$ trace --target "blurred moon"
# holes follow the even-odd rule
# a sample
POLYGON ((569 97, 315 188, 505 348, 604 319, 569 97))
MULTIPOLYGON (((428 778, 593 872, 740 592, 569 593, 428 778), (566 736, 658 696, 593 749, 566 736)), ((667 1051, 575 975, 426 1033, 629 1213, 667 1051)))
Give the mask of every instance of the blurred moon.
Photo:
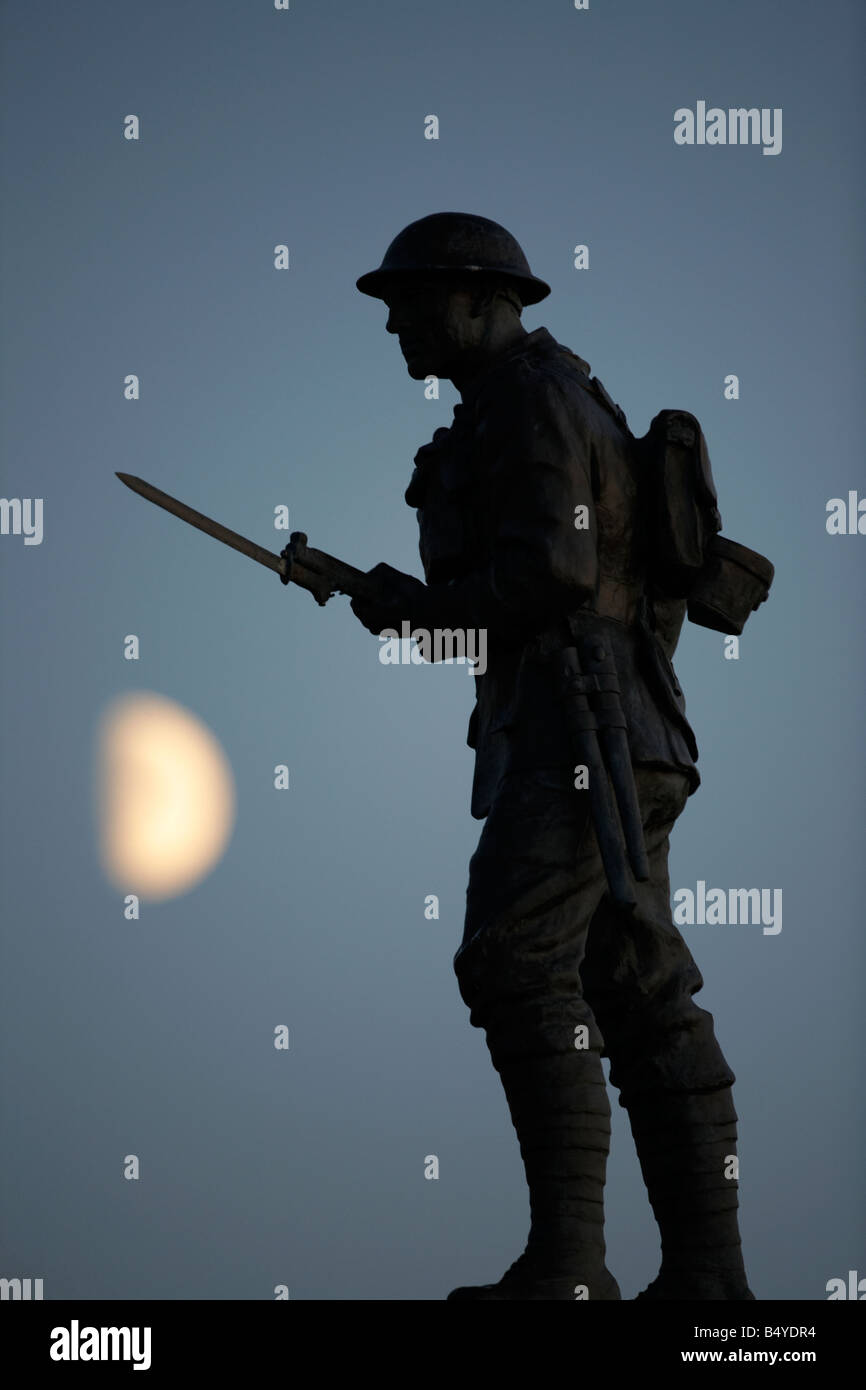
POLYGON ((101 719, 98 744, 98 791, 102 864, 107 875, 120 889, 153 900, 170 898, 192 888, 215 866, 225 850, 235 819, 235 792, 231 767, 216 737, 194 714, 172 700, 149 692, 138 692, 116 699, 101 719))

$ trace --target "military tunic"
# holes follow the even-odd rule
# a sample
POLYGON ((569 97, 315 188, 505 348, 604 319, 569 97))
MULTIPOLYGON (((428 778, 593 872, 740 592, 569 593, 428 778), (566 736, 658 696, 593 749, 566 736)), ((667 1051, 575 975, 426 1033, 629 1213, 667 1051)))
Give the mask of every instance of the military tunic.
POLYGON ((564 1052, 575 1046, 575 1029, 585 1023, 592 1047, 611 1057, 611 1081, 621 1089, 621 1103, 652 1089, 713 1091, 735 1080, 714 1038, 711 1017, 691 1000, 704 982, 671 916, 667 863, 670 829, 699 782, 696 742, 671 663, 687 604, 658 592, 651 581, 646 478, 626 420, 582 360, 541 328, 524 336, 465 390, 450 429, 439 429, 418 454, 405 500, 417 510, 421 555, 428 587, 423 620, 428 627, 487 629, 487 670, 478 677, 468 739, 475 752, 471 815, 487 821, 471 863, 464 937, 454 965, 474 1026, 485 1027, 493 1056, 564 1052), (602 634, 616 662, 651 872, 650 882, 637 886, 637 907, 630 913, 611 899, 590 816, 588 791, 574 789, 575 762, 550 656, 570 640, 589 633, 602 634))

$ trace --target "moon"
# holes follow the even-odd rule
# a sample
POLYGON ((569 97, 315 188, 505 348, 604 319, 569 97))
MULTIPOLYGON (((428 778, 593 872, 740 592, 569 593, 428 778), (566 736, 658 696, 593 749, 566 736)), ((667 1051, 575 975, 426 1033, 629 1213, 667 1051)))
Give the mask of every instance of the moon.
POLYGON ((235 820, 235 786, 230 764, 217 738, 195 714, 169 698, 150 692, 139 692, 116 698, 104 713, 99 728, 97 772, 101 860, 106 877, 121 890, 152 900, 164 900, 190 890, 210 872, 224 854, 235 820))

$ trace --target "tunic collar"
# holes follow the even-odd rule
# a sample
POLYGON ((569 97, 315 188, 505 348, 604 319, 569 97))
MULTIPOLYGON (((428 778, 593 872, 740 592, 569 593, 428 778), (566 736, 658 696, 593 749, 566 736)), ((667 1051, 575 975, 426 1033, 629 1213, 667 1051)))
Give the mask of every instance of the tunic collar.
POLYGON ((528 333, 510 348, 495 359, 469 383, 462 394, 462 403, 454 407, 455 416, 465 407, 472 407, 490 377, 504 365, 521 357, 540 352, 553 354, 565 351, 575 358, 580 367, 588 376, 590 372, 589 364, 556 341, 546 328, 542 327, 528 333))

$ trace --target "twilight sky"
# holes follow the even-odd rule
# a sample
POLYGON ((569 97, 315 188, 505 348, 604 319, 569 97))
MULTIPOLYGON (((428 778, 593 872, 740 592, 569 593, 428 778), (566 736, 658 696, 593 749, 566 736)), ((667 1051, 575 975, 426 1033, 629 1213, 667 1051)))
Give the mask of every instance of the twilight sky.
MULTIPOLYGON (((746 625, 738 661, 724 659, 722 636, 687 624, 675 660, 700 748, 701 785, 672 836, 671 886, 780 890, 783 927, 684 925, 723 1049, 738 1078, 741 1225, 750 1284, 759 1299, 825 1299, 827 1280, 863 1267, 863 576, 866 536, 827 534, 827 502, 865 491, 861 7, 852 0, 730 0, 729 4, 476 0, 309 3, 96 0, 43 7, 12 0, 1 10, 2 497, 43 499, 42 543, 0 534, 2 675, 0 1118, 6 1174, 0 1201, 0 1275, 44 1278, 45 1298, 269 1299, 285 1283, 292 1299, 441 1299, 456 1284, 496 1279, 522 1250, 530 1219, 517 1141, 481 1034, 470 1027, 450 965, 461 935, 467 865, 482 825, 469 817, 471 682, 464 667, 387 666, 342 597, 326 606, 127 492, 114 470, 136 473, 275 551, 288 539, 272 525, 278 505, 314 544, 366 570, 380 560, 418 575, 417 524, 403 497, 416 449, 450 420, 457 393, 445 382, 437 402, 408 377, 383 306, 354 289, 402 226, 432 211, 478 212, 508 226, 553 294, 523 315, 586 358, 640 436, 664 406, 696 413, 707 437, 726 535, 766 554, 777 568, 770 600, 746 625), (123 892, 102 872, 94 791, 100 721, 115 699, 140 690, 178 703, 211 730, 231 768, 237 815, 223 855, 198 885, 124 918, 123 892), (675 110, 780 109, 781 147, 675 143, 675 110), (439 895, 440 919, 424 919, 425 895, 439 895), (289 246, 289 270, 274 269, 275 245, 289 246), (139 1181, 123 1178, 126 1155, 139 1157, 139 1181), (589 269, 574 269, 575 245, 589 246, 589 269), (439 1180, 424 1179, 426 1155, 439 1156, 439 1180), (135 373, 141 399, 124 399, 124 378, 135 373), (140 139, 123 138, 127 115, 139 116, 140 139), (289 767, 289 790, 274 788, 275 765, 289 767), (139 660, 123 658, 127 635, 139 637, 139 660), (427 115, 439 116, 439 140, 424 139, 427 115)), ((607 1192, 608 1264, 629 1299, 658 1272, 658 1240, 625 1118, 611 1091, 614 1129, 607 1192)))

